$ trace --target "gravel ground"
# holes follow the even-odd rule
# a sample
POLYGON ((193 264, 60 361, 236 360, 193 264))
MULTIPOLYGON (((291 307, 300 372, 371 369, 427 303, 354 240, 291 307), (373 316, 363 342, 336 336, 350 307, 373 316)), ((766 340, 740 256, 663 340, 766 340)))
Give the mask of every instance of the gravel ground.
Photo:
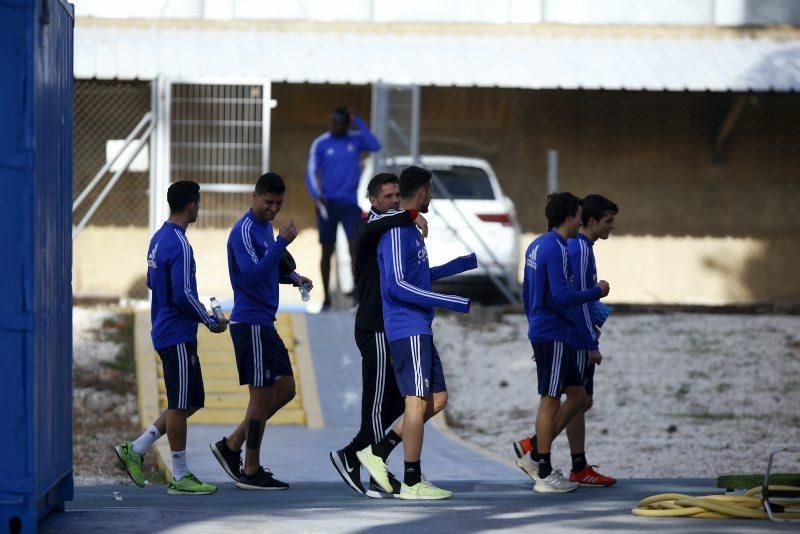
MULTIPOLYGON (((132 333, 133 317, 131 313, 104 308, 87 308, 75 307, 73 311, 73 458, 75 482, 79 485, 114 484, 129 481, 128 475, 121 468, 112 447, 123 439, 135 438, 139 433, 139 419, 136 401, 136 383, 132 333)), ((152 481, 164 480, 155 467, 155 461, 150 457, 145 463, 147 478, 152 481)))
MULTIPOLYGON (((763 472, 769 451, 786 446, 800 446, 800 317, 690 314, 612 315, 603 331, 600 347, 605 359, 595 374, 594 408, 587 414, 587 460, 602 465, 601 471, 619 477, 713 477, 728 473, 763 472)), ((527 335, 527 322, 523 315, 506 315, 496 321, 483 321, 478 317, 443 315, 433 324, 436 343, 443 360, 450 396, 447 412, 450 424, 461 436, 506 458, 515 458, 510 442, 532 432, 537 404, 535 365, 527 335)), ((553 464, 566 469, 570 465, 568 443, 561 435, 553 446, 553 464)), ((783 456, 777 467, 785 471, 800 472, 800 454, 783 456)))

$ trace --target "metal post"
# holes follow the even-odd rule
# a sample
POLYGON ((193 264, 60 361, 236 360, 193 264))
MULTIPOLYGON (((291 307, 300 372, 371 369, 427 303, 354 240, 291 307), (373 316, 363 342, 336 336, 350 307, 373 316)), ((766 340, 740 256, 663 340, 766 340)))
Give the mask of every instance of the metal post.
POLYGON ((412 160, 415 164, 419 163, 420 153, 419 147, 420 127, 420 109, 421 99, 419 86, 413 86, 411 89, 412 111, 410 139, 410 153, 412 160))
POLYGON ((547 154, 547 158, 548 162, 547 166, 548 170, 547 177, 547 190, 548 194, 557 192, 559 188, 558 170, 559 160, 559 154, 557 149, 548 149, 547 154))
POLYGON ((171 82, 159 75, 153 84, 153 95, 152 99, 153 111, 153 117, 155 124, 151 154, 150 193, 150 204, 149 221, 151 230, 155 231, 160 223, 164 220, 168 212, 166 194, 170 181, 170 102, 171 82))
POLYGON ((265 173, 269 171, 269 161, 271 117, 272 100, 271 95, 271 82, 266 82, 262 84, 262 172, 265 173))

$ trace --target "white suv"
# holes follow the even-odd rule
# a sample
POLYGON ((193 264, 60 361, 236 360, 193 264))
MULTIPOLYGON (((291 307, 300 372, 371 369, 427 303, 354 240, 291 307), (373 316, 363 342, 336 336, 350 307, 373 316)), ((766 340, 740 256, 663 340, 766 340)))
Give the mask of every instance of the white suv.
MULTIPOLYGON (((426 242, 431 266, 440 265, 456 257, 473 252, 477 255, 479 268, 454 277, 449 282, 475 282, 477 277, 488 283, 490 273, 501 280, 513 293, 517 293, 520 232, 513 203, 502 191, 492 167, 484 159, 437 155, 420 156, 420 165, 435 174, 433 197, 429 212, 425 216, 429 223, 429 235, 426 242)), ((370 205, 367 195, 367 184, 374 174, 371 157, 365 164, 358 190, 359 202, 363 211, 369 211, 370 205)), ((412 163, 411 157, 399 157, 387 160, 387 171, 400 175, 401 170, 412 163)))

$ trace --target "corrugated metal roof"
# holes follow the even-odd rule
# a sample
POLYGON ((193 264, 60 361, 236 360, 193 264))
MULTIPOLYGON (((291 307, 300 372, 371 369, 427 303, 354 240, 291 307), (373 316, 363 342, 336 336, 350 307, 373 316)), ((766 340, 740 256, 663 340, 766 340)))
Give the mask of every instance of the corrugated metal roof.
POLYGON ((625 90, 800 91, 800 40, 765 38, 705 38, 683 37, 538 35, 445 33, 428 34, 373 32, 278 30, 247 27, 220 29, 187 25, 142 25, 120 26, 85 23, 76 25, 75 54, 75 77, 80 78, 153 79, 159 72, 178 77, 263 77, 288 82, 368 84, 378 82, 432 86, 478 86, 541 89, 566 88, 625 90))

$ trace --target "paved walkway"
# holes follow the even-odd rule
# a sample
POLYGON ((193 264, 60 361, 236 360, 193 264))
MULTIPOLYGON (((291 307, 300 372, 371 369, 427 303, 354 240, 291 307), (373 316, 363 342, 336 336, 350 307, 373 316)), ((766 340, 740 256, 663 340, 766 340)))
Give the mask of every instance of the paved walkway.
MULTIPOLYGON (((287 492, 248 492, 236 489, 209 453, 208 444, 219 439, 231 427, 204 425, 190 427, 189 464, 200 478, 221 485, 217 495, 198 497, 174 497, 166 495, 164 486, 154 485, 141 489, 129 485, 76 488, 76 499, 67 504, 67 512, 50 516, 40 525, 44 532, 84 531, 98 530, 118 532, 193 532, 250 531, 313 532, 409 531, 462 532, 512 529, 518 531, 631 531, 762 532, 777 526, 763 521, 636 518, 629 511, 642 498, 656 493, 681 492, 699 495, 717 493, 713 480, 622 480, 616 488, 582 488, 568 495, 539 495, 531 492, 532 482, 505 461, 498 461, 460 442, 447 431, 427 426, 422 464, 428 478, 456 492, 453 500, 424 503, 373 500, 361 497, 344 485, 330 464, 327 453, 346 444, 357 429, 360 394, 360 358, 352 338, 352 315, 344 311, 307 316, 307 327, 324 425, 320 431, 300 426, 268 426, 261 456, 278 477, 293 485, 287 492)), ((400 473, 402 454, 395 453, 389 467, 400 473)))

